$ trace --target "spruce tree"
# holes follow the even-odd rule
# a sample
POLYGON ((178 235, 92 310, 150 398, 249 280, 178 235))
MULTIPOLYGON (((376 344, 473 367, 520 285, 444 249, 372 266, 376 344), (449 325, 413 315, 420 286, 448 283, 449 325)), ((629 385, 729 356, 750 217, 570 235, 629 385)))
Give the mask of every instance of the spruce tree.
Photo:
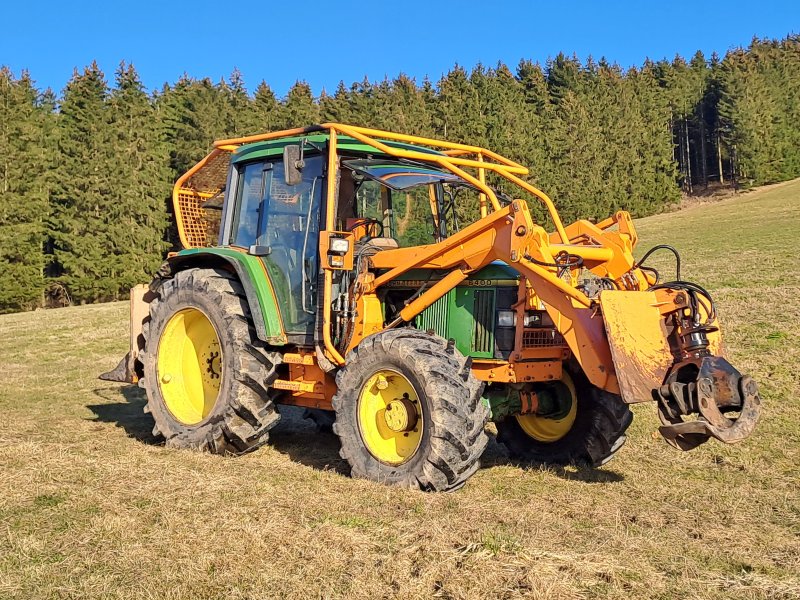
POLYGON ((282 119, 280 112, 281 108, 271 88, 262 80, 257 87, 249 110, 247 128, 249 134, 255 134, 273 131, 277 129, 282 119))
POLYGON ((350 107, 349 92, 343 81, 340 81, 334 94, 330 95, 323 92, 320 97, 320 120, 324 122, 354 123, 351 113, 350 107))
POLYGON ((65 285, 74 301, 83 302, 115 299, 118 295, 120 274, 112 257, 115 242, 110 223, 116 216, 116 161, 111 133, 107 103, 108 90, 104 76, 95 62, 81 73, 76 71, 66 86, 60 106, 58 164, 56 170, 57 179, 53 193, 53 206, 50 232, 59 280, 65 285))
POLYGON ((110 97, 110 138, 115 153, 114 188, 115 199, 109 212, 109 228, 112 233, 114 267, 121 291, 150 279, 160 264, 167 247, 165 240, 168 219, 167 210, 171 186, 167 147, 163 139, 162 129, 156 119, 156 112, 133 66, 122 63, 116 73, 116 86, 110 97))
POLYGON ((49 123, 53 117, 47 103, 42 103, 29 75, 25 72, 17 79, 7 67, 0 67, 0 312, 29 309, 40 305, 45 284, 43 271, 45 264, 44 248, 48 215, 47 176, 50 157, 44 152, 49 123))
POLYGON ((283 128, 290 128, 305 127, 319 122, 319 107, 314 101, 313 95, 310 86, 304 81, 297 81, 290 89, 284 102, 282 114, 283 120, 283 128))

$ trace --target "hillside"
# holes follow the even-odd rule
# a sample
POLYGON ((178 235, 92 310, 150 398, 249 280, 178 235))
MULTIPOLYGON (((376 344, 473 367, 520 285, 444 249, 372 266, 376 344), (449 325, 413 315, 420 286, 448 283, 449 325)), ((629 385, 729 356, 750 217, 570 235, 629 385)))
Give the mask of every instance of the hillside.
MULTIPOLYGON (((796 370, 800 360, 800 290, 791 252, 800 220, 800 179, 727 200, 640 220, 641 250, 662 242, 678 246, 684 257, 684 277, 708 286, 720 306, 731 362, 760 381, 765 401, 764 417, 752 438, 731 448, 712 442, 687 455, 671 449, 659 438, 655 406, 637 406, 627 446, 603 469, 521 469, 492 442, 481 469, 459 493, 435 495, 390 488, 346 477, 333 434, 317 434, 291 410, 275 431, 272 445, 237 459, 165 449, 154 442, 140 389, 98 381, 96 375, 114 366, 127 348, 127 305, 116 303, 0 316, 0 598, 384 597, 503 598, 531 597, 796 598, 800 592, 800 380, 796 370)), ((670 274, 671 262, 659 265, 670 274)))

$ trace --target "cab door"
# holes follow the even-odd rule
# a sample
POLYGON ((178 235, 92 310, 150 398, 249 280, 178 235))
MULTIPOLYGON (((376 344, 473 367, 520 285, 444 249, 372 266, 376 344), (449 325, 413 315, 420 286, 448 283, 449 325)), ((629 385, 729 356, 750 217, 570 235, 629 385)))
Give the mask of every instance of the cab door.
POLYGON ((237 200, 232 229, 231 244, 242 248, 262 261, 276 297, 286 332, 294 343, 312 342, 316 315, 320 210, 323 186, 323 156, 312 156, 305 159, 301 181, 295 185, 286 185, 283 163, 280 159, 247 163, 239 167, 239 184, 237 188, 237 200))

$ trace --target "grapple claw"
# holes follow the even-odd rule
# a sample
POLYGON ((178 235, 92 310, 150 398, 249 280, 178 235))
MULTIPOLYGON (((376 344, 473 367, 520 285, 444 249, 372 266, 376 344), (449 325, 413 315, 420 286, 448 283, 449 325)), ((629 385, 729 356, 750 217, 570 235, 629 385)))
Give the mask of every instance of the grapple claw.
POLYGON ((756 384, 750 376, 742 375, 723 358, 718 356, 705 356, 684 360, 672 370, 665 383, 657 392, 659 403, 659 416, 663 426, 658 430, 669 444, 682 450, 692 450, 712 437, 726 443, 735 443, 751 435, 760 415, 761 401, 756 384), (684 416, 697 415, 697 420, 684 420, 684 416), (727 416, 732 412, 739 412, 738 416, 727 416))

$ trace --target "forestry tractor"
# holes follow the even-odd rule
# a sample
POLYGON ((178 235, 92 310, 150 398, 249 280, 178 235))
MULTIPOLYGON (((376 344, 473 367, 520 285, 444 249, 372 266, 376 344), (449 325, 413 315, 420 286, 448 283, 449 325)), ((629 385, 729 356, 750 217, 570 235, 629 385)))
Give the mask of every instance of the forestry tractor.
POLYGON ((671 246, 657 246, 637 262, 632 254, 638 238, 629 213, 621 211, 598 223, 582 220, 564 226, 549 196, 525 181, 526 167, 480 147, 335 123, 325 124, 216 142, 212 151, 177 181, 173 191, 174 212, 183 249, 170 255, 150 284, 132 289, 130 353, 103 379, 135 383, 145 389, 155 428, 169 446, 232 454, 246 453, 265 443, 283 404, 304 407, 317 424, 332 426, 353 476, 425 490, 457 490, 477 469, 488 438, 485 425, 494 420, 498 439, 516 461, 604 464, 622 447, 632 418, 629 404, 656 401, 666 442, 685 451, 713 438, 731 444, 751 434, 760 413, 758 387, 723 358, 715 304, 704 288, 680 279, 680 258, 671 246), (666 282, 645 261, 656 249, 675 252, 677 277, 666 282), (528 206, 540 202, 543 218, 535 221, 528 206))

